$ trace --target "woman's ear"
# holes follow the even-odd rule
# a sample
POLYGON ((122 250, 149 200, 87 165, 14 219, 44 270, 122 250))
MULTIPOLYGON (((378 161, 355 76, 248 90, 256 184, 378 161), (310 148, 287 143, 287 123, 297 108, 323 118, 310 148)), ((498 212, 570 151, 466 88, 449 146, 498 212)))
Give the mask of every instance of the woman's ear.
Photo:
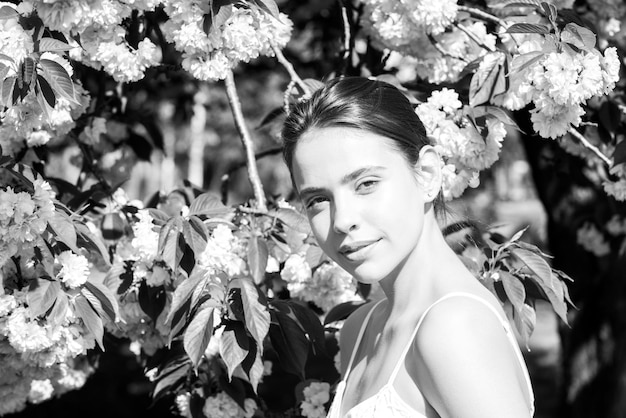
POLYGON ((424 197, 427 202, 432 202, 436 198, 440 191, 442 186, 442 170, 440 157, 434 147, 429 145, 427 145, 421 148, 418 161, 415 168, 417 178, 424 191, 424 197))

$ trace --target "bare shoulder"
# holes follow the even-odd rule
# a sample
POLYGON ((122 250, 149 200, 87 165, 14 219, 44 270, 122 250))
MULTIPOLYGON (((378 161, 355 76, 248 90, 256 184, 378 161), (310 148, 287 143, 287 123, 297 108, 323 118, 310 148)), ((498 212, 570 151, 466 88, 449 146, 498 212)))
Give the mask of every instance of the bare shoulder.
POLYGON ((522 383, 519 359, 503 325, 504 315, 497 307, 495 312, 483 301, 468 297, 450 297, 434 305, 424 318, 413 344, 412 353, 413 364, 407 364, 408 373, 417 377, 419 385, 431 405, 443 416, 486 417, 529 417, 530 397, 522 383))
POLYGON ((361 327, 367 315, 376 303, 378 301, 373 301, 364 304, 354 311, 345 321, 341 329, 339 342, 340 346, 341 360, 341 374, 344 376, 361 327))

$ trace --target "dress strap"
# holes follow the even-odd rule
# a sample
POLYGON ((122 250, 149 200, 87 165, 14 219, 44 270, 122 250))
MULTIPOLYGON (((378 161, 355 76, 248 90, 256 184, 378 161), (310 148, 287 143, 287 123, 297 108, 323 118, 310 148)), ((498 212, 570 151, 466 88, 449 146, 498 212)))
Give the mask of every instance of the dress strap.
POLYGON ((517 342, 510 329, 509 323, 504 319, 494 306, 482 298, 473 294, 465 292, 451 292, 438 299, 427 308, 422 314, 407 344, 402 352, 396 365, 389 379, 389 384, 392 384, 404 362, 406 356, 415 338, 419 328, 428 313, 434 306, 443 301, 452 297, 462 296, 471 298, 481 302, 493 312, 500 321, 505 329, 510 342, 514 345, 519 361, 524 371, 531 396, 532 396, 532 388, 530 382, 530 378, 517 342))
POLYGON ((361 325, 361 327, 354 346, 352 352, 345 375, 343 379, 345 381, 350 373, 355 356, 369 321, 372 314, 379 304, 386 299, 382 299, 377 302, 374 305, 369 311, 361 325))

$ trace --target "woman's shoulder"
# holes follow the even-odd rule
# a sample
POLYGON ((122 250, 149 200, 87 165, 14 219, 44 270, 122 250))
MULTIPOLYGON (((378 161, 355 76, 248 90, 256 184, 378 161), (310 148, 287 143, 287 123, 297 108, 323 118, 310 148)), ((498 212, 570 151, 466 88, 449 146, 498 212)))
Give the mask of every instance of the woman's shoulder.
POLYGON ((506 327, 507 317, 497 299, 490 293, 485 294, 473 292, 450 292, 437 300, 424 312, 420 329, 417 335, 416 341, 423 339, 431 342, 440 338, 444 338, 448 341, 452 340, 465 339, 501 337, 505 334, 502 329, 506 327))
POLYGON ((489 300, 473 294, 467 295, 455 295, 443 298, 431 307, 425 315, 413 343, 412 358, 416 361, 407 363, 407 369, 412 375, 427 376, 426 381, 421 381, 425 394, 433 404, 443 408, 453 415, 465 406, 474 403, 482 409, 483 415, 475 416, 496 416, 497 411, 506 410, 506 401, 510 403, 508 407, 515 411, 524 411, 526 406, 518 378, 518 360, 507 335, 508 329, 504 313, 495 299, 489 300), (500 400, 490 405, 483 405, 475 400, 489 393, 500 400))

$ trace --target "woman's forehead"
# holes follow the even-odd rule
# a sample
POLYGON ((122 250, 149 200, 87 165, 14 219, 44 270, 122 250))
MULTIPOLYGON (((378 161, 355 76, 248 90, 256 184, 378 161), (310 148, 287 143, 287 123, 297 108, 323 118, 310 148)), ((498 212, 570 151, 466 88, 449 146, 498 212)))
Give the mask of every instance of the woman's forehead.
POLYGON ((337 127, 310 130, 303 135, 294 151, 293 168, 294 179, 297 183, 323 177, 339 178, 366 167, 395 167, 405 161, 401 152, 396 149, 390 139, 368 131, 353 128, 337 127))

